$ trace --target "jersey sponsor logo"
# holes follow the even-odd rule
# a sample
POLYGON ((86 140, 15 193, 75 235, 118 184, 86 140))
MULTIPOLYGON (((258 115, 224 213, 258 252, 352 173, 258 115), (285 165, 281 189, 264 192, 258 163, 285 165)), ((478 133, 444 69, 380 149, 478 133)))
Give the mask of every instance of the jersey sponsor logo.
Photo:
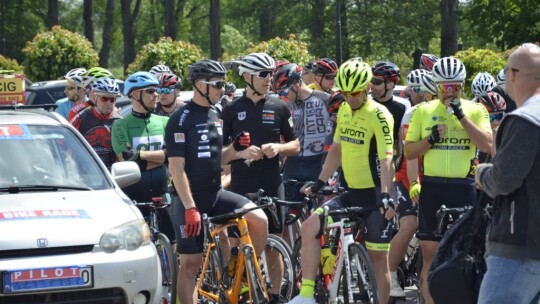
POLYGON ((181 116, 179 122, 179 126, 182 126, 183 124, 183 123, 187 117, 187 116, 189 112, 190 111, 186 109, 181 116))
POLYGON ((345 135, 349 135, 358 138, 363 138, 365 137, 365 133, 361 131, 346 127, 342 127, 341 129, 340 127, 340 133, 344 134, 345 135))
POLYGON ((206 129, 202 130, 198 130, 197 134, 198 133, 207 133, 210 131, 206 129))
POLYGON ((242 112, 240 112, 237 114, 238 120, 244 120, 246 117, 246 112, 244 111, 242 112))
POLYGON ((164 141, 163 135, 151 135, 153 136, 149 136, 135 137, 133 139, 133 146, 136 147, 136 150, 143 151, 154 151, 161 150, 163 145, 164 141))
POLYGON ((204 141, 206 141, 208 138, 208 136, 204 134, 201 136, 201 140, 204 141))
POLYGON ((344 141, 355 144, 364 144, 364 140, 350 138, 345 136, 341 136, 341 141, 344 141))
POLYGON ((209 152, 199 152, 198 154, 198 158, 210 158, 211 156, 211 152, 207 151, 209 152))
POLYGON ((274 111, 267 110, 263 110, 262 117, 262 123, 265 124, 273 124, 275 119, 275 116, 274 111))
POLYGON ((209 150, 210 148, 210 146, 209 145, 205 145, 203 146, 199 146, 198 149, 201 150, 209 150))
POLYGON ((184 143, 185 141, 185 134, 183 133, 174 133, 174 137, 175 143, 184 143))
POLYGON ((379 108, 377 108, 377 110, 376 114, 380 124, 383 126, 382 128, 384 135, 384 139, 386 144, 393 144, 392 137, 392 130, 390 130, 386 117, 383 111, 379 108))

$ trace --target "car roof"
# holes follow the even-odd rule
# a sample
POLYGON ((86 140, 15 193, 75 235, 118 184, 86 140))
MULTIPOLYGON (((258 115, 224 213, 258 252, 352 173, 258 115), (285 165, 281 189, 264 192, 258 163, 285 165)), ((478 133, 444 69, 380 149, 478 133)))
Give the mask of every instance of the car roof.
POLYGON ((28 106, 0 106, 0 116, 2 117, 0 120, 1 124, 31 124, 54 125, 62 125, 67 123, 61 119, 59 115, 53 112, 49 112, 44 109, 44 107, 28 106))

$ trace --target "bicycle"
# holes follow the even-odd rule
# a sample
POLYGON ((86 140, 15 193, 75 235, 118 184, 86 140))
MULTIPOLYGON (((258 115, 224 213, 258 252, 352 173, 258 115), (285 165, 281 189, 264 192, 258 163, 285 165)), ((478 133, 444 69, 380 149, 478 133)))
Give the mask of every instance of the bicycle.
MULTIPOLYGON (((377 294, 377 288, 374 269, 366 249, 355 240, 353 235, 353 222, 357 219, 360 227, 357 232, 363 233, 363 216, 368 210, 361 207, 349 207, 336 210, 331 210, 325 205, 324 212, 319 216, 321 225, 318 235, 323 250, 330 250, 330 254, 335 254, 335 259, 331 268, 326 265, 320 265, 315 280, 315 299, 317 303, 346 303, 378 303, 377 294), (328 224, 328 216, 339 216, 341 220, 328 224), (327 269, 332 268, 332 272, 324 271, 323 267, 327 269)), ((296 261, 300 261, 301 253, 301 240, 295 244, 293 252, 296 261)), ((297 275, 296 286, 298 291, 301 283, 301 275, 297 275)))
POLYGON ((150 212, 149 216, 147 218, 151 234, 151 240, 156 248, 160 262, 162 274, 162 284, 163 288, 162 297, 162 303, 166 303, 170 304, 176 302, 176 289, 177 277, 178 261, 176 255, 173 250, 169 239, 166 235, 160 232, 158 217, 160 209, 168 208, 170 205, 162 201, 162 197, 158 197, 156 198, 152 198, 152 202, 133 202, 138 207, 148 207, 150 212))
POLYGON ((462 207, 452 208, 448 208, 444 205, 440 205, 442 206, 437 210, 436 214, 437 222, 437 227, 434 232, 435 236, 440 236, 441 238, 451 225, 459 219, 462 215, 474 207, 469 205, 462 207))

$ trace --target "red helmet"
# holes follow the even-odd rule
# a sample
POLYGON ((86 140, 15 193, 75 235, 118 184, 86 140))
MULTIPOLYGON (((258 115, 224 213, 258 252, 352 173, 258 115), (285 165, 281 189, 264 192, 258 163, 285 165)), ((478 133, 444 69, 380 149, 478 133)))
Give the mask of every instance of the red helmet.
POLYGON ((400 70, 398 66, 393 63, 389 61, 378 61, 372 68, 372 72, 374 77, 375 76, 381 77, 386 80, 389 80, 395 83, 398 83, 400 79, 400 70))
POLYGON ((486 108, 489 112, 498 112, 505 111, 506 109, 506 103, 504 98, 499 94, 495 92, 488 92, 485 94, 480 96, 478 99, 486 108))
POLYGON ((159 86, 162 87, 167 87, 171 88, 180 89, 182 88, 182 83, 180 77, 174 74, 170 73, 163 73, 160 78, 159 81, 159 86))
POLYGON ((301 81, 302 73, 303 68, 294 63, 289 63, 284 65, 274 74, 273 79, 274 92, 284 90, 301 81))
POLYGON ((328 58, 320 58, 322 59, 317 59, 313 64, 313 69, 316 74, 324 74, 322 75, 329 74, 336 74, 338 69, 338 67, 336 63, 332 60, 328 58))
POLYGON ((330 114, 335 113, 337 112, 343 101, 345 101, 345 97, 342 92, 338 91, 335 91, 329 98, 328 104, 327 106, 327 110, 330 114))
POLYGON ((425 53, 421 55, 420 62, 420 68, 427 69, 425 70, 431 71, 434 65, 437 61, 439 58, 436 56, 431 54, 425 53))

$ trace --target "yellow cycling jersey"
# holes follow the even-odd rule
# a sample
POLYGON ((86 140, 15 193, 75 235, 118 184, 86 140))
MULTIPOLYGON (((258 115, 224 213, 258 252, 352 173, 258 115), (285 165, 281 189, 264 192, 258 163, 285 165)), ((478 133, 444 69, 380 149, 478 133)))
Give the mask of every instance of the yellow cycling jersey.
MULTIPOLYGON (((447 134, 437 142, 425 153, 423 163, 423 171, 424 175, 428 176, 450 178, 461 178, 472 177, 474 174, 474 167, 477 156, 477 149, 459 120, 437 99, 419 105, 413 113, 406 136, 406 142, 417 142, 427 137, 431 134, 432 126, 438 124, 446 124, 447 134)), ((461 99, 461 103, 464 114, 469 119, 482 130, 491 132, 488 112, 482 104, 473 102, 468 100, 461 99)))
POLYGON ((344 173, 345 179, 349 187, 353 189, 361 189, 372 188, 376 186, 380 186, 380 164, 379 159, 393 158, 393 118, 389 111, 384 106, 377 103, 369 98, 366 102, 360 109, 353 112, 348 103, 344 102, 338 111, 337 124, 337 128, 334 137, 334 142, 341 144, 341 162, 344 173))

